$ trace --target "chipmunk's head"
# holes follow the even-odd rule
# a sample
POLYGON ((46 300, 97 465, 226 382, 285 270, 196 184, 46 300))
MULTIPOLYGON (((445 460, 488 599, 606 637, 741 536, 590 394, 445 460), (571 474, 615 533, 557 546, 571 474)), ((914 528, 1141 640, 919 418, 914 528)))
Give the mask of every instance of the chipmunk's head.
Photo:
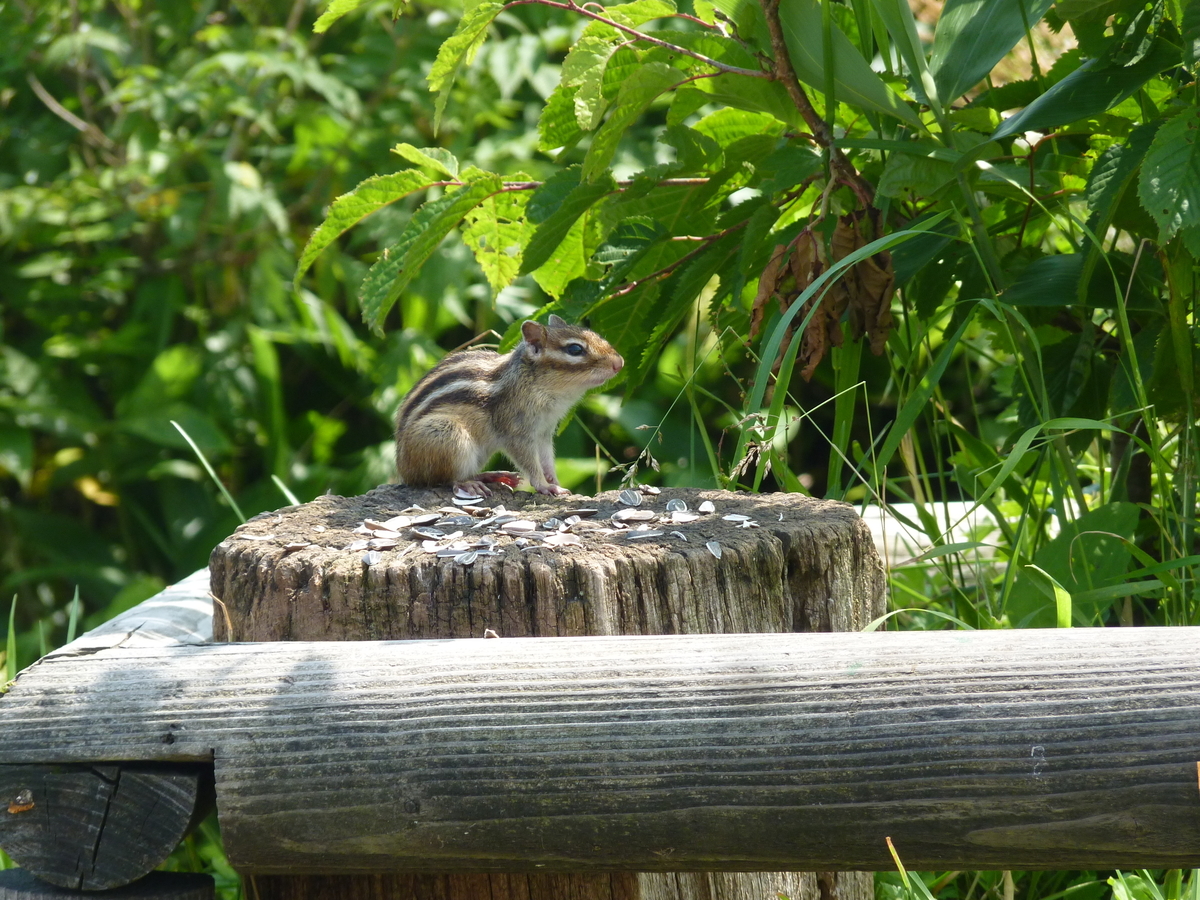
POLYGON ((625 361, 601 335, 582 326, 571 325, 557 315, 551 315, 546 326, 531 320, 523 322, 522 332, 526 355, 533 364, 553 373, 567 386, 574 386, 582 391, 604 384, 622 370, 625 361))

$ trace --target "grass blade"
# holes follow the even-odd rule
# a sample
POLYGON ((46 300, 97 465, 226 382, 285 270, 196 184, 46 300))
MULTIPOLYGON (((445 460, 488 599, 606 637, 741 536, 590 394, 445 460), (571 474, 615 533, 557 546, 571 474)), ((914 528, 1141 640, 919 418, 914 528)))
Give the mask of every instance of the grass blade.
POLYGON ((69 617, 66 643, 70 643, 75 639, 78 625, 81 613, 81 606, 79 589, 77 584, 74 593, 73 598, 69 606, 69 617))
POLYGON ((9 614, 5 661, 6 667, 6 683, 13 681, 17 673, 17 652, 15 622, 15 615, 18 595, 14 594, 9 614))
POLYGON ((272 474, 271 480, 284 496, 290 505, 295 506, 301 505, 301 501, 296 496, 277 475, 272 474))
POLYGON ((175 427, 191 448, 208 474, 239 518, 241 522, 245 522, 247 518, 225 486, 219 478, 203 453, 195 442, 182 426, 174 420, 170 420, 171 424, 175 427))

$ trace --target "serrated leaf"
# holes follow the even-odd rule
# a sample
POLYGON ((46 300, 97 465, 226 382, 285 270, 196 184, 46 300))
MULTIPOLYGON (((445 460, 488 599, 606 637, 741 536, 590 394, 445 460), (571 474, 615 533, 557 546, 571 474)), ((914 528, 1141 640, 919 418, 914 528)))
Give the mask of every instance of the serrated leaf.
POLYGON ((606 104, 602 90, 605 68, 617 45, 609 40, 595 36, 584 35, 571 49, 563 63, 561 83, 564 87, 578 87, 574 100, 574 109, 579 127, 584 131, 594 130, 603 114, 606 104))
POLYGON ((779 82, 739 75, 727 74, 717 78, 700 79, 677 91, 685 96, 698 94, 704 99, 690 102, 695 108, 689 110, 683 115, 671 115, 669 122, 679 121, 706 103, 720 103, 737 109, 766 114, 792 126, 802 125, 803 119, 788 95, 786 88, 779 82))
POLYGON ((544 152, 550 152, 558 148, 572 145, 579 140, 583 133, 579 125, 574 105, 574 99, 578 92, 578 87, 565 87, 560 84, 548 97, 538 122, 539 143, 537 148, 544 152))
POLYGON ((584 245, 584 235, 586 224, 586 217, 580 217, 574 223, 566 235, 541 266, 533 270, 532 277, 545 292, 556 299, 561 297, 568 284, 585 273, 586 265, 586 255, 584 245))
POLYGON ((614 109, 602 126, 596 132, 583 164, 583 178, 588 181, 594 181, 605 172, 615 153, 619 142, 628 127, 634 123, 660 94, 670 90, 684 78, 683 73, 663 63, 647 63, 636 70, 620 88, 614 109))
POLYGON ((1051 0, 947 0, 938 21, 929 66, 942 101, 948 104, 979 83, 1025 36, 1027 22, 1030 27, 1042 18, 1051 5, 1051 0))
POLYGON ((395 245, 387 250, 368 272, 362 283, 360 298, 364 319, 375 332, 382 333, 382 324, 395 301, 443 239, 459 224, 467 213, 502 188, 501 178, 491 173, 481 173, 477 171, 467 185, 425 205, 415 213, 395 245))
POLYGON ((520 273, 524 274, 539 268, 549 260, 552 254, 584 213, 608 194, 616 190, 616 184, 607 172, 595 182, 578 183, 580 172, 579 167, 571 167, 548 181, 535 192, 529 203, 529 214, 537 227, 525 250, 520 273), (573 178, 576 182, 575 186, 563 194, 573 178), (557 199, 557 205, 553 212, 545 214, 557 199))
MULTIPOLYGON (((610 20, 626 26, 636 28, 651 20, 673 16, 677 11, 676 5, 668 0, 633 0, 633 2, 612 5, 604 8, 603 15, 610 20)), ((602 22, 592 21, 583 32, 583 36, 591 36, 613 38, 628 38, 629 35, 602 22)))
POLYGON ((1180 28, 1183 47, 1183 64, 1194 69, 1200 61, 1200 2, 1191 1, 1183 3, 1183 13, 1180 28))
POLYGON ((706 133, 684 125, 671 125, 659 136, 659 142, 672 147, 676 150, 677 171, 681 173, 694 173, 717 170, 723 166, 724 156, 720 144, 706 133))
POLYGON ((1164 244, 1181 228, 1189 229, 1200 225, 1200 147, 1197 143, 1197 136, 1200 131, 1200 109, 1193 107, 1184 110, 1161 126, 1143 160, 1138 196, 1147 212, 1154 218, 1160 229, 1160 243, 1164 244))
POLYGON ((592 326, 605 336, 627 360, 637 360, 645 342, 646 332, 651 324, 646 320, 658 305, 662 286, 660 282, 649 282, 636 287, 625 294, 608 300, 589 311, 589 320, 592 326))
POLYGON ((371 1, 372 0, 333 0, 313 25, 313 31, 318 34, 325 33, 332 24, 338 19, 371 1))
POLYGON ((1131 95, 1157 73, 1179 63, 1179 49, 1159 38, 1143 59, 1133 66, 1104 66, 1098 59, 1089 60, 1044 93, 1022 111, 1006 120, 992 135, 992 140, 999 140, 1031 130, 1042 131, 1096 115, 1115 106, 1131 95))
POLYGON ((906 198, 911 194, 917 197, 929 197, 956 179, 953 163, 930 156, 923 156, 902 152, 893 152, 888 158, 876 189, 881 195, 897 198, 906 198))
MULTIPOLYGON (((884 113, 921 129, 920 119, 874 71, 841 29, 832 25, 834 78, 836 94, 839 101, 884 113)), ((820 90, 824 89, 826 66, 824 55, 822 16, 818 0, 781 0, 779 7, 780 20, 793 66, 800 80, 820 90)), ((722 0, 717 6, 721 9, 728 0, 722 0)), ((749 0, 733 0, 743 4, 749 0)))
MULTIPOLYGON (((1101 222, 1110 220, 1115 208, 1131 178, 1138 169, 1160 124, 1148 123, 1135 129, 1124 144, 1117 143, 1109 146, 1101 155, 1093 167, 1086 189, 1086 197, 1090 213, 1089 226, 1094 231, 1101 222)), ((1100 233, 1106 233, 1108 227, 1104 227, 1100 233)))
POLYGON ((462 233, 464 241, 472 250, 495 294, 512 283, 520 268, 523 249, 535 227, 525 217, 525 210, 530 194, 524 191, 506 191, 487 198, 464 216, 467 224, 462 233))
POLYGON ((663 287, 668 299, 665 305, 658 304, 654 312, 655 320, 648 339, 643 338, 640 358, 627 377, 634 385, 638 384, 657 361, 665 344, 691 309, 697 298, 714 276, 726 272, 732 274, 732 262, 738 257, 743 235, 738 232, 732 232, 713 242, 702 254, 679 268, 663 287))
POLYGON ((360 183, 354 190, 335 199, 324 222, 313 232, 301 255, 294 281, 298 287, 300 279, 318 255, 339 236, 362 219, 386 205, 430 186, 435 180, 419 170, 408 170, 392 174, 373 176, 360 183))
POLYGON ((455 31, 442 45, 427 77, 430 90, 438 94, 435 109, 434 132, 438 130, 449 92, 454 80, 462 66, 470 64, 485 39, 492 21, 504 8, 503 4, 492 0, 483 0, 479 4, 467 10, 455 31))
POLYGON ((459 161, 450 151, 443 148, 428 148, 420 149, 406 143, 400 143, 391 151, 412 163, 423 168, 431 168, 451 179, 457 179, 459 171, 459 161))

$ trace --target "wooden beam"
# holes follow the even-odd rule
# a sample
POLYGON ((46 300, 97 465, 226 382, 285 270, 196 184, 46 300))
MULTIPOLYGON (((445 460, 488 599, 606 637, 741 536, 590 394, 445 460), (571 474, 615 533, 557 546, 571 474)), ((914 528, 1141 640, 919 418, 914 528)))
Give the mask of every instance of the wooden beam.
POLYGON ((134 884, 99 894, 87 891, 70 889, 43 882, 21 868, 0 871, 0 900, 214 900, 214 878, 204 874, 165 872, 153 872, 134 884))
POLYGON ((884 840, 890 835, 906 865, 917 868, 1191 867, 1200 865, 1200 628, 1025 631, 721 635, 123 647, 48 659, 24 673, 0 704, 0 762, 9 764, 125 760, 214 761, 222 828, 231 862, 247 872, 817 870, 891 868, 884 840))

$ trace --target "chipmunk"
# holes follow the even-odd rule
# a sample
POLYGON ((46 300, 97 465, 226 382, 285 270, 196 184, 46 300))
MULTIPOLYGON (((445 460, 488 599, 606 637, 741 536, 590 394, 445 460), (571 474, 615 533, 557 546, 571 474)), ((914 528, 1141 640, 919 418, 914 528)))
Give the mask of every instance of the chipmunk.
POLYGON ((490 493, 484 482, 517 486, 515 473, 479 471, 497 449, 509 457, 538 493, 553 495, 570 494, 557 481, 553 440, 559 422, 588 390, 609 381, 623 368, 624 360, 601 335, 551 315, 547 326, 529 320, 522 323, 522 341, 507 355, 478 349, 452 353, 439 362, 408 392, 397 414, 396 439, 397 474, 403 484, 418 486, 449 484, 484 497, 490 493))

